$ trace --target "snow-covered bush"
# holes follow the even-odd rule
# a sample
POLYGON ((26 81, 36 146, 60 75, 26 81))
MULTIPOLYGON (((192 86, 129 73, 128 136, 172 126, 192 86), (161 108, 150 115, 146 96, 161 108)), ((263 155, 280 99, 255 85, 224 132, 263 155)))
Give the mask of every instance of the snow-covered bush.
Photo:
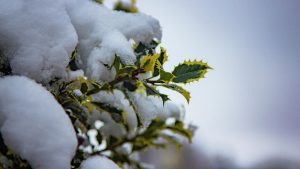
POLYGON ((181 147, 183 138, 191 142, 193 132, 183 121, 184 109, 171 101, 166 94, 160 93, 159 88, 166 88, 182 94, 189 103, 190 93, 184 89, 181 85, 196 81, 203 77, 210 67, 202 61, 185 61, 179 64, 171 71, 164 70, 164 65, 168 58, 167 52, 159 43, 162 35, 159 22, 151 16, 138 12, 134 0, 129 3, 117 1, 113 10, 101 5, 102 1, 78 0, 0 0, 0 148, 0 168, 9 169, 69 169, 73 168, 92 169, 144 168, 143 164, 137 158, 139 152, 150 147, 163 148, 171 143, 181 147))

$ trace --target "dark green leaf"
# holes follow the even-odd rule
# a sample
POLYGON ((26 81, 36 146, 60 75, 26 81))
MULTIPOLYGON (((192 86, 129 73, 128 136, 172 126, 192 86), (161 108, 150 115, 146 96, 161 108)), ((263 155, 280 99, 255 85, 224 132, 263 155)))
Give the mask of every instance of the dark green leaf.
POLYGON ((162 69, 159 70, 160 74, 160 78, 159 81, 164 81, 162 82, 168 83, 173 80, 175 76, 171 73, 169 72, 167 72, 162 69))
POLYGON ((201 78, 203 78, 206 73, 208 69, 211 69, 207 64, 201 61, 186 61, 182 63, 175 67, 172 73, 175 77, 173 80, 173 82, 178 83, 187 83, 199 80, 201 78))
POLYGON ((166 50, 165 49, 161 47, 161 51, 159 56, 158 59, 158 60, 162 66, 166 61, 167 61, 168 57, 166 53, 166 50))
POLYGON ((121 110, 111 105, 106 103, 96 102, 91 102, 95 105, 102 110, 107 112, 110 113, 111 116, 114 121, 118 123, 126 123, 124 118, 124 114, 123 110, 121 110))
POLYGON ((86 94, 88 90, 88 85, 86 83, 82 83, 81 86, 80 91, 84 94, 86 94))
POLYGON ((128 80, 127 80, 123 82, 123 87, 130 91, 131 92, 135 91, 137 89, 137 85, 136 82, 128 80))

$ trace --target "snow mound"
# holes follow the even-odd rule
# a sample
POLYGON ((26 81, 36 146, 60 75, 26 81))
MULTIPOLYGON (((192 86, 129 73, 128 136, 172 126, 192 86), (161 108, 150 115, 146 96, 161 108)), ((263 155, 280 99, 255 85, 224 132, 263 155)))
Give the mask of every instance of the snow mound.
POLYGON ((129 40, 132 39, 137 42, 149 42, 154 38, 161 39, 161 29, 158 21, 151 17, 141 13, 134 14, 130 14, 118 11, 114 11, 94 2, 87 0, 54 0, 50 1, 44 0, 9 0, 11 1, 0 0, 0 48, 9 59, 13 73, 27 76, 40 82, 47 82, 56 77, 67 77, 66 69, 70 56, 76 45, 78 46, 78 51, 82 60, 82 67, 89 78, 99 82, 110 81, 114 76, 114 69, 109 68, 113 61, 115 54, 119 55, 124 64, 133 64, 136 59, 129 40))
POLYGON ((109 68, 112 64, 116 54, 120 57, 121 61, 125 64, 133 65, 136 60, 133 50, 129 41, 131 39, 138 43, 139 42, 149 43, 154 38, 161 40, 161 30, 159 22, 155 19, 147 15, 141 13, 133 14, 126 13, 119 11, 114 11, 103 6, 90 1, 77 0, 70 4, 68 10, 70 17, 79 37, 78 51, 83 63, 82 66, 85 71, 86 69, 87 76, 91 79, 101 82, 109 81, 113 79, 115 74, 115 70, 109 68))
POLYGON ((62 108, 48 91, 40 85, 26 77, 16 76, 10 76, 8 77, 0 78, 0 92, 3 97, 0 98, 0 130, 5 143, 8 147, 30 163, 33 169, 70 169, 70 162, 75 153, 77 145, 77 138, 71 122, 69 118, 62 108))
POLYGON ((81 167, 81 169, 120 169, 114 162, 107 158, 102 156, 94 156, 90 157, 86 160, 82 162, 81 167))
POLYGON ((1 24, 0 29, 0 48, 9 59, 13 73, 27 76, 38 81, 48 81, 54 77, 64 77, 66 74, 66 67, 69 61, 69 57, 77 44, 77 35, 66 10, 65 10, 63 1, 59 0, 50 1, 42 0, 8 0, 10 1, 0 0, 0 20, 1 24))

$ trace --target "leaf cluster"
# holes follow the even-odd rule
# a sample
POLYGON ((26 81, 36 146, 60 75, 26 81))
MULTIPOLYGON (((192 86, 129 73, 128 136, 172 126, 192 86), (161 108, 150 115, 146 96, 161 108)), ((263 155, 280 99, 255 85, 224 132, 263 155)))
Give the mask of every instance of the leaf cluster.
MULTIPOLYGON (((165 87, 181 94, 189 103, 190 99, 190 93, 179 84, 185 84, 196 81, 203 77, 210 67, 205 63, 201 61, 185 61, 179 64, 171 71, 165 70, 163 66, 169 58, 165 49, 161 47, 157 53, 158 42, 153 41, 149 44, 138 44, 134 46, 135 53, 138 59, 135 65, 124 65, 117 54, 113 63, 109 68, 115 68, 116 72, 114 80, 102 84, 82 78, 63 87, 63 92, 58 92, 57 97, 66 110, 71 110, 69 115, 72 119, 76 131, 84 133, 91 129, 96 129, 88 123, 87 118, 91 112, 95 109, 108 112, 114 121, 123 125, 126 130, 128 130, 128 125, 125 119, 126 112, 107 103, 97 102, 93 101, 91 96, 101 91, 106 91, 111 92, 115 89, 121 90, 132 107, 135 111, 139 124, 139 132, 132 138, 125 137, 121 138, 109 137, 111 138, 105 138, 98 129, 97 139, 100 144, 105 140, 108 146, 102 150, 93 150, 89 153, 82 151, 78 151, 78 155, 74 158, 74 161, 81 161, 85 158, 91 155, 98 154, 109 151, 111 154, 109 157, 121 166, 128 165, 138 168, 142 168, 142 165, 137 161, 130 159, 130 156, 119 153, 117 149, 123 145, 128 143, 132 145, 132 153, 139 152, 151 147, 160 148, 166 148, 170 143, 180 147, 181 143, 171 135, 167 135, 161 132, 167 130, 186 138, 191 142, 192 138, 192 132, 186 127, 182 121, 178 120, 171 125, 160 119, 154 119, 148 127, 144 126, 140 118, 140 112, 138 112, 133 101, 128 95, 129 92, 137 92, 141 89, 146 91, 147 95, 151 95, 159 97, 164 101, 170 100, 167 95, 160 92, 157 87, 165 87), (78 90, 83 94, 79 96, 74 95, 74 90, 78 90)), ((82 143, 89 142, 87 137, 82 143)))

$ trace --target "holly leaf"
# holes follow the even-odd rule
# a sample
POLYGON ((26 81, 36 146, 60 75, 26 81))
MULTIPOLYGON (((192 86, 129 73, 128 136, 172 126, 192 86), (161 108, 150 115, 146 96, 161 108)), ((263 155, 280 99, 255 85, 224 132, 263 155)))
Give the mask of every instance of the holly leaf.
POLYGON ((161 97, 161 98, 163 102, 163 105, 167 100, 171 100, 168 98, 168 95, 163 94, 158 91, 158 90, 151 86, 146 83, 143 83, 146 89, 147 96, 148 95, 155 95, 161 97))
POLYGON ((115 122, 120 123, 126 124, 126 121, 124 115, 125 117, 125 112, 122 110, 115 107, 111 105, 106 103, 97 102, 93 102, 91 103, 98 107, 101 111, 104 111, 110 113, 110 114, 112 118, 115 122))
POLYGON ((144 87, 145 85, 147 95, 159 95, 159 91, 158 91, 153 87, 152 87, 149 85, 145 83, 144 82, 144 87))
POLYGON ((120 56, 115 55, 115 58, 111 68, 114 67, 115 68, 117 73, 118 73, 120 69, 124 67, 124 66, 119 57, 120 56))
POLYGON ((87 83, 82 83, 81 86, 80 91, 84 94, 86 94, 88 90, 88 86, 87 83))
POLYGON ((162 99, 163 101, 163 105, 166 101, 170 100, 168 96, 169 95, 162 94, 160 93, 159 95, 162 99))
POLYGON ((158 60, 161 64, 162 66, 168 59, 168 57, 166 51, 163 47, 159 48, 161 49, 160 56, 159 54, 158 60))
POLYGON ((189 92, 182 87, 178 85, 174 84, 162 84, 158 86, 162 86, 175 91, 179 93, 183 96, 184 96, 188 103, 189 103, 191 96, 190 97, 190 92, 189 92))
POLYGON ((164 81, 162 82, 168 83, 173 80, 175 76, 171 73, 169 72, 164 71, 163 69, 159 69, 160 78, 159 81, 164 81))
POLYGON ((159 56, 159 54, 154 54, 156 55, 147 55, 143 57, 142 57, 140 62, 141 68, 142 68, 147 72, 151 72, 149 71, 153 72, 154 70, 155 64, 159 56))
POLYGON ((185 61, 177 66, 176 66, 172 72, 173 75, 175 76, 173 80, 172 81, 176 83, 188 83, 196 81, 204 77, 204 76, 207 72, 208 69, 210 69, 212 68, 208 66, 208 64, 201 61, 200 61, 194 60, 196 61, 185 61))
POLYGON ((69 68, 73 71, 80 69, 79 68, 79 64, 77 58, 78 60, 78 51, 77 46, 72 53, 69 64, 69 68))
POLYGON ((157 60, 155 64, 154 70, 153 73, 153 77, 155 77, 159 75, 160 73, 160 69, 163 69, 163 64, 167 61, 168 57, 166 53, 166 50, 165 49, 161 47, 161 51, 157 60))
POLYGON ((133 92, 138 88, 138 85, 136 81, 125 80, 123 83, 123 87, 127 89, 128 91, 133 92))
POLYGON ((135 66, 129 65, 131 66, 126 66, 122 68, 117 71, 117 75, 115 76, 118 76, 126 74, 127 75, 131 75, 133 71, 137 69, 137 67, 135 66))
POLYGON ((91 83, 93 87, 94 88, 86 92, 88 93, 85 94, 89 95, 92 95, 97 93, 102 90, 109 90, 111 89, 111 85, 110 87, 109 83, 104 83, 101 87, 101 85, 95 82, 91 83))

